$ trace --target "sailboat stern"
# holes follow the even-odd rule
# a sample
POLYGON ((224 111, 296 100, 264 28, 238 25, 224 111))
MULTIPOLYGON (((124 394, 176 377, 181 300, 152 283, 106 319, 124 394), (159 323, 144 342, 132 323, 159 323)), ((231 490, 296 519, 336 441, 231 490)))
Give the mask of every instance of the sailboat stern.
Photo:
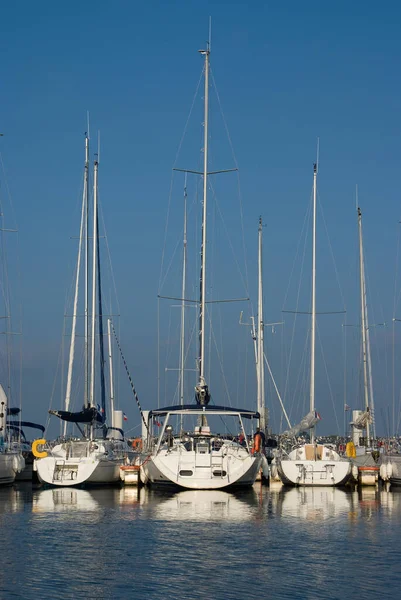
POLYGON ((237 448, 227 448, 225 452, 205 452, 201 454, 199 447, 194 451, 183 451, 178 446, 175 452, 163 450, 152 456, 143 466, 145 477, 152 485, 173 485, 188 489, 221 489, 229 487, 252 486, 261 467, 262 456, 258 454, 251 455, 245 450, 237 445, 237 448))
POLYGON ((305 445, 292 451, 288 456, 275 457, 279 476, 285 485, 313 486, 338 486, 345 485, 351 476, 352 470, 352 466, 350 461, 342 458, 331 448, 321 445, 305 444, 305 445))

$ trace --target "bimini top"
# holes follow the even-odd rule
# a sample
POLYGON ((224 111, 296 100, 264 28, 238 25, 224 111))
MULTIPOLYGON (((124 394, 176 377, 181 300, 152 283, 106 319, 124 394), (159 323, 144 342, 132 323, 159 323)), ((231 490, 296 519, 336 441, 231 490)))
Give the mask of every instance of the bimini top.
POLYGON ((239 409, 230 407, 210 405, 205 406, 195 405, 176 405, 153 410, 149 412, 149 419, 153 416, 163 417, 169 413, 182 414, 190 414, 199 415, 207 413, 210 414, 224 414, 233 416, 238 415, 244 418, 260 418, 260 414, 258 412, 244 409, 239 409))

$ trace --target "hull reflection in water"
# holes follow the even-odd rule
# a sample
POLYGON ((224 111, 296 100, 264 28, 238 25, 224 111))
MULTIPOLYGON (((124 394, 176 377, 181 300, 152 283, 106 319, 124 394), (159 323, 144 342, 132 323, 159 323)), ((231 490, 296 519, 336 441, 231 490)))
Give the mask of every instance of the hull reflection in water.
POLYGON ((352 510, 353 504, 353 497, 351 493, 334 487, 320 488, 306 487, 283 490, 279 493, 282 495, 281 510, 281 516, 290 516, 313 521, 329 518, 346 513, 352 510))
POLYGON ((33 495, 33 512, 48 512, 73 510, 84 511, 94 511, 99 508, 99 504, 93 497, 90 492, 75 488, 51 488, 53 489, 42 490, 33 495))
POLYGON ((258 499, 256 493, 252 489, 240 494, 229 493, 219 490, 190 490, 179 492, 167 498, 146 490, 147 494, 143 499, 144 503, 153 504, 153 516, 156 518, 169 521, 180 520, 203 521, 218 520, 248 520, 252 515, 253 509, 258 507, 258 499))

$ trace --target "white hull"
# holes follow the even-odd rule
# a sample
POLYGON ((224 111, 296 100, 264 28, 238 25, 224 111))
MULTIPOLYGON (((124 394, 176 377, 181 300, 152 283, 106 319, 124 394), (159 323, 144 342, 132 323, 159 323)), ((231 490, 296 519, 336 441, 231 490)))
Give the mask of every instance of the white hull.
POLYGON ((380 475, 383 480, 388 482, 392 485, 401 486, 401 456, 397 455, 391 456, 385 456, 380 467, 380 475))
POLYGON ((34 466, 40 482, 54 486, 77 486, 85 484, 91 485, 116 484, 120 482, 120 466, 124 464, 126 458, 120 453, 113 455, 111 443, 78 441, 59 445, 53 448, 52 453, 46 457, 35 459, 34 466), (95 450, 91 450, 92 446, 96 446, 95 450))
POLYGON ((251 455, 243 450, 229 452, 224 456, 220 453, 215 453, 200 456, 194 452, 182 452, 178 451, 173 453, 163 449, 148 458, 141 467, 141 480, 152 485, 175 485, 184 489, 207 490, 215 490, 227 488, 233 486, 252 486, 255 481, 261 466, 262 455, 251 455))
POLYGON ((333 449, 319 445, 315 447, 308 444, 290 452, 288 456, 284 457, 277 456, 275 459, 279 477, 285 485, 300 486, 336 486, 345 485, 351 476, 352 466, 350 460, 342 459, 333 449), (314 457, 308 456, 313 451, 314 457))
POLYGON ((55 457, 46 457, 35 461, 36 468, 39 480, 43 483, 54 486, 78 486, 84 484, 98 485, 103 484, 113 484, 120 482, 120 466, 123 462, 119 460, 99 459, 83 459, 77 460, 71 459, 67 460, 59 459, 55 457))
POLYGON ((25 463, 24 458, 20 454, 13 452, 6 452, 4 453, 0 453, 0 485, 12 484, 15 480, 17 473, 23 470, 25 463))

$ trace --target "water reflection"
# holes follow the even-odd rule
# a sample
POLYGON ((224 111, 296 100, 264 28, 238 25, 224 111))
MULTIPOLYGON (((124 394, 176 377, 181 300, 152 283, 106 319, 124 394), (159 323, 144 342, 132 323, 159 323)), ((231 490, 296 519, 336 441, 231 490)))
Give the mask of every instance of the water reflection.
POLYGON ((401 491, 371 488, 349 491, 332 488, 300 488, 272 490, 258 485, 248 491, 239 493, 198 491, 167 492, 129 487, 86 489, 65 488, 40 489, 19 485, 0 490, 0 526, 4 521, 2 543, 3 568, 0 572, 0 598, 38 596, 45 598, 145 598, 149 600, 167 597, 185 600, 218 598, 257 597, 264 590, 272 590, 274 599, 321 598, 339 600, 339 590, 347 589, 348 595, 373 599, 383 596, 398 597, 401 581, 399 576, 398 533, 401 523, 401 491))
POLYGON ((235 520, 246 520, 253 516, 254 508, 258 506, 258 496, 252 489, 240 494, 236 494, 218 490, 191 490, 181 491, 168 496, 156 493, 145 489, 142 502, 151 506, 154 518, 169 521, 212 521, 235 520))
POLYGON ((25 491, 24 485, 19 488, 12 486, 6 486, 4 487, 0 487, 0 514, 7 513, 12 513, 20 511, 24 509, 24 506, 27 500, 27 495, 29 498, 29 492, 31 489, 30 485, 28 489, 28 495, 25 491))
POLYGON ((342 514, 347 514, 354 510, 354 498, 352 493, 335 487, 298 487, 300 488, 284 489, 278 492, 281 499, 281 506, 277 506, 281 516, 288 517, 294 517, 310 521, 319 521, 331 518, 336 517, 342 514))
POLYGON ((57 488, 40 490, 33 495, 32 507, 32 511, 36 513, 75 511, 95 511, 99 509, 99 504, 91 494, 91 493, 82 489, 71 488, 67 487, 63 488, 57 488))
POLYGON ((352 491, 332 487, 322 488, 307 487, 270 489, 265 487, 257 486, 249 490, 238 492, 195 490, 185 490, 176 492, 134 487, 117 487, 85 489, 69 488, 35 489, 29 484, 19 484, 15 486, 0 488, 0 514, 15 513, 30 510, 34 513, 91 513, 95 516, 109 509, 118 510, 124 518, 154 519, 168 521, 236 521, 259 520, 266 521, 271 518, 288 518, 311 521, 320 521, 345 515, 352 519, 369 519, 376 513, 391 515, 395 513, 401 516, 401 489, 383 487, 368 487, 352 491))

